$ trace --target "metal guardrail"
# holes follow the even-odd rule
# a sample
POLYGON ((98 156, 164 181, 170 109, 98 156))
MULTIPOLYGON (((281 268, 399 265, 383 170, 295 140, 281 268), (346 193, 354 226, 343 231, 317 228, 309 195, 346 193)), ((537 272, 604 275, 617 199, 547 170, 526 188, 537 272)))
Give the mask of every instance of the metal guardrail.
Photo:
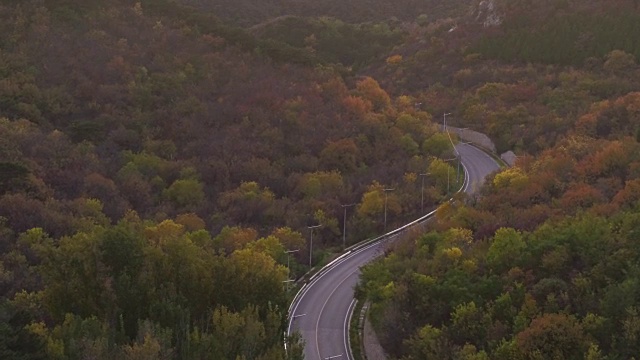
MULTIPOLYGON (((288 323, 286 335, 290 335, 292 323, 294 318, 290 315, 296 312, 295 311, 301 299, 311 286, 335 266, 349 258, 365 250, 397 235, 408 229, 420 224, 428 220, 436 213, 438 209, 436 209, 415 220, 387 233, 372 239, 368 239, 346 248, 344 253, 329 263, 324 266, 317 272, 298 290, 291 303, 288 310, 288 323)), ((465 180, 461 186, 456 192, 456 194, 467 190, 469 183, 468 169, 462 164, 465 175, 465 180)), ((446 202, 451 202, 455 199, 453 196, 446 202)), ((347 358, 351 359, 352 355, 347 353, 347 358)), ((287 345, 285 341, 285 350, 287 349, 287 345)), ((348 349, 349 353, 352 350, 348 349)))

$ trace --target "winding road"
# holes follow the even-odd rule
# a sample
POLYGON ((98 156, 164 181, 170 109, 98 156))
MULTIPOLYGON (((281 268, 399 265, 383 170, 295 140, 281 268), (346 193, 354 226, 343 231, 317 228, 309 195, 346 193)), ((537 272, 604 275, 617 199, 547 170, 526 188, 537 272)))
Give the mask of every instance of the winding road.
MULTIPOLYGON (((303 287, 294 300, 290 308, 288 332, 299 331, 305 342, 305 360, 326 360, 333 359, 350 360, 348 326, 354 303, 354 287, 357 283, 360 272, 360 267, 381 255, 384 250, 386 242, 402 231, 404 227, 386 234, 368 245, 349 251, 323 269, 303 287)), ((495 160, 482 151, 468 144, 457 144, 456 148, 461 158, 467 177, 463 190, 467 193, 473 193, 479 189, 486 176, 499 168, 495 160)), ((433 214, 433 212, 414 222, 422 222, 433 214)))

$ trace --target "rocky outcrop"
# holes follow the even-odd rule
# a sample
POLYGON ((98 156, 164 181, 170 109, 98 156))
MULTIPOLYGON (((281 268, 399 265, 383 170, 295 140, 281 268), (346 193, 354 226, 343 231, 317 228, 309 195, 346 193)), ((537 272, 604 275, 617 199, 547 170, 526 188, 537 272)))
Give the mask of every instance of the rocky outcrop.
POLYGON ((500 157, 507 165, 511 167, 515 165, 517 158, 517 157, 513 151, 508 151, 500 155, 500 157))
POLYGON ((475 20, 480 23, 485 27, 489 27, 498 26, 502 24, 504 16, 499 10, 496 0, 481 0, 478 5, 475 12, 475 20))
POLYGON ((469 142, 474 144, 491 152, 495 153, 496 149, 495 145, 491 139, 485 134, 472 130, 465 128, 459 128, 447 126, 448 131, 456 134, 461 141, 465 142, 469 142))

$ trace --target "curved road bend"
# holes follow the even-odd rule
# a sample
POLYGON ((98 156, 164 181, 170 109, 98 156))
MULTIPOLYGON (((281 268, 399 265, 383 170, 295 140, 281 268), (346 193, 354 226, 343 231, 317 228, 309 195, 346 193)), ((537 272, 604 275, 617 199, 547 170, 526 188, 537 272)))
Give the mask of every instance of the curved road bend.
POLYGON ((486 176, 491 173, 499 169, 499 166, 493 158, 484 152, 473 146, 466 144, 457 144, 456 148, 460 155, 468 175, 468 182, 465 187, 464 191, 469 194, 477 192, 483 183, 486 176))
MULTIPOLYGON (((359 268, 383 253, 384 249, 384 242, 377 242, 354 251, 338 261, 315 278, 305 287, 299 297, 297 302, 292 305, 288 331, 299 331, 305 342, 305 360, 322 360, 331 359, 350 360, 347 328, 354 296, 354 287, 357 283, 360 272, 359 268)), ((472 193, 478 190, 485 177, 499 168, 494 159, 482 151, 470 145, 459 143, 456 147, 461 156, 462 162, 467 172, 468 178, 464 191, 468 193, 472 193)))

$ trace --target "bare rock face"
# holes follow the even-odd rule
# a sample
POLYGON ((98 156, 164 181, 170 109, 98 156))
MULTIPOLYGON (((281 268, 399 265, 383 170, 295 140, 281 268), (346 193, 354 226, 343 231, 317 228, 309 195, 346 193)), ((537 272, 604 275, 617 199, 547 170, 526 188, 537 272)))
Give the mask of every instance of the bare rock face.
POLYGON ((489 27, 498 26, 502 24, 503 20, 503 16, 500 12, 497 5, 496 0, 483 0, 479 2, 476 11, 476 21, 482 23, 484 27, 489 27))
POLYGON ((514 152, 510 150, 500 155, 500 158, 511 167, 515 165, 517 158, 517 157, 514 152))

